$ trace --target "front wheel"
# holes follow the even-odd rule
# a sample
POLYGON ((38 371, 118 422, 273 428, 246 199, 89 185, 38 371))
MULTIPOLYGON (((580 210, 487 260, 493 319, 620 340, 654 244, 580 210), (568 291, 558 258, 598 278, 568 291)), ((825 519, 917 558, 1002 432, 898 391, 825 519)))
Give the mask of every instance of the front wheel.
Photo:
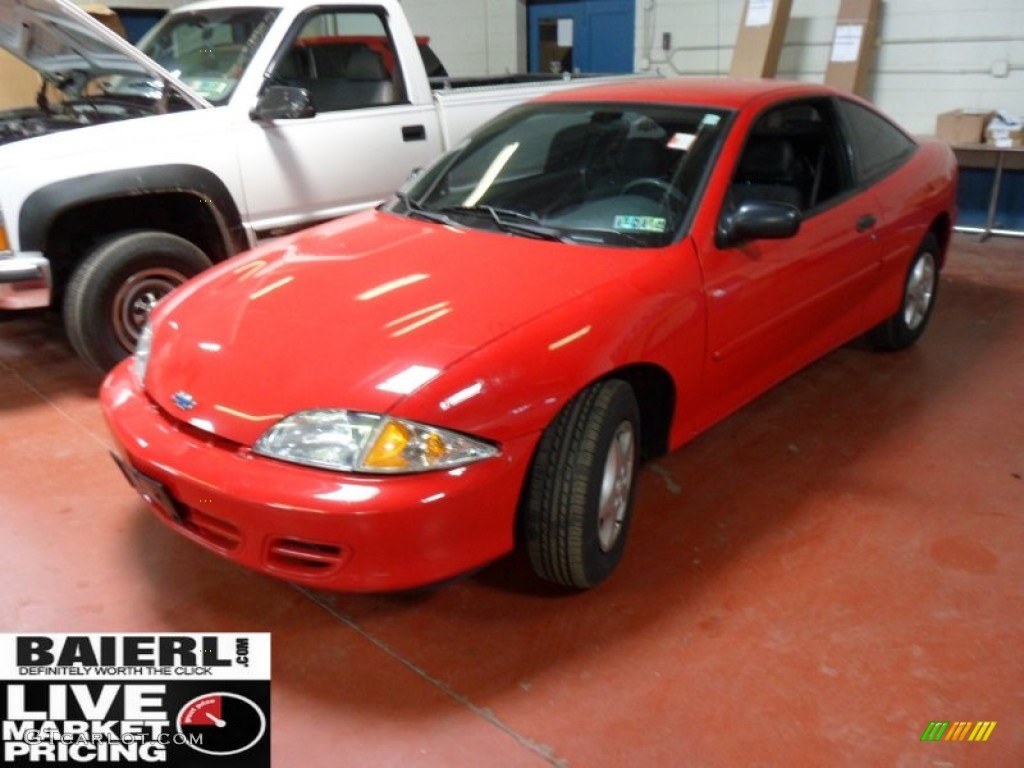
POLYGON ((933 310, 938 285, 940 248, 935 234, 929 233, 923 240, 910 264, 904 283, 903 296, 900 308, 896 313, 868 332, 868 341, 877 349, 891 351, 904 349, 915 343, 923 333, 930 319, 933 310))
POLYGON ((638 466, 640 432, 639 411, 632 388, 623 381, 611 379, 592 385, 571 400, 542 436, 528 481, 524 513, 527 550, 535 572, 543 578, 572 588, 591 588, 608 577, 621 559, 633 509, 638 466))
POLYGON ((141 231, 116 236, 101 243, 84 260, 74 273, 67 287, 64 302, 64 325, 71 345, 79 355, 97 369, 105 371, 132 353, 150 312, 157 302, 175 288, 211 265, 205 253, 192 243, 175 235, 154 231, 141 231))

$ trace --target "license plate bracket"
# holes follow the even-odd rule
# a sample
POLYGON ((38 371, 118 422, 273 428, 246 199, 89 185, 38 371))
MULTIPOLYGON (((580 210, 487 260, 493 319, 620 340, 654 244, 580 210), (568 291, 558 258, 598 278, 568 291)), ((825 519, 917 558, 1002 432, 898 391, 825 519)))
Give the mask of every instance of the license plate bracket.
POLYGON ((156 508, 164 515, 179 525, 185 525, 185 516, 180 505, 176 503, 164 485, 140 471, 123 459, 115 454, 111 453, 113 459, 131 486, 149 503, 156 508))

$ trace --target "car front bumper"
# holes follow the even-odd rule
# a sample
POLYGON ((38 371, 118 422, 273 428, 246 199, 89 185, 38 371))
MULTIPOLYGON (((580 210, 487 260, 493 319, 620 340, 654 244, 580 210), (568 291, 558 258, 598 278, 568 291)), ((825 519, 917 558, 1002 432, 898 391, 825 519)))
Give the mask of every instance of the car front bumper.
POLYGON ((15 310, 49 306, 51 299, 52 282, 49 260, 40 253, 2 251, 0 255, 0 309, 15 310))
POLYGON ((514 542, 515 517, 522 484, 539 434, 504 444, 500 456, 452 470, 392 476, 331 472, 269 459, 178 422, 159 409, 136 385, 128 360, 116 367, 102 385, 101 400, 107 423, 119 447, 118 464, 160 520, 192 540, 225 557, 262 572, 313 588, 344 591, 383 591, 403 589, 434 583, 476 568, 512 550, 514 542))

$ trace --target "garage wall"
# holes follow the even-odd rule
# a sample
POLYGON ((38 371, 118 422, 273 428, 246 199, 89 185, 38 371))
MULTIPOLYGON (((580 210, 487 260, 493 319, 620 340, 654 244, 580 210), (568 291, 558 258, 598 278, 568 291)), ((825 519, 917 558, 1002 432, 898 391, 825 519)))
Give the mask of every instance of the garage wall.
MULTIPOLYGON (((883 0, 873 73, 869 83, 869 97, 916 133, 932 133, 937 113, 958 107, 1005 108, 1024 115, 1024 1, 1012 0, 883 0)), ((637 68, 652 68, 667 74, 727 74, 744 6, 743 0, 638 0, 637 68), (667 52, 660 49, 664 31, 672 34, 672 48, 667 52)), ((839 0, 794 0, 778 76, 820 82, 824 77, 839 0)))
MULTIPOLYGON (((1003 108, 1024 115, 1024 0, 883 0, 874 71, 869 83, 869 97, 916 133, 932 133, 936 114, 956 107, 1003 108)), ((743 0, 637 0, 636 69, 656 70, 666 74, 727 74, 744 5, 743 0), (660 49, 664 32, 671 33, 671 48, 667 52, 660 49)), ((433 45, 454 75, 489 74, 523 70, 525 47, 525 0, 402 0, 416 31, 431 36, 433 45)), ((818 82, 823 80, 839 0, 794 0, 780 65, 780 76, 818 82)))
POLYGON ((429 35, 432 46, 452 76, 465 76, 526 71, 525 0, 403 0, 402 5, 415 33, 429 35))

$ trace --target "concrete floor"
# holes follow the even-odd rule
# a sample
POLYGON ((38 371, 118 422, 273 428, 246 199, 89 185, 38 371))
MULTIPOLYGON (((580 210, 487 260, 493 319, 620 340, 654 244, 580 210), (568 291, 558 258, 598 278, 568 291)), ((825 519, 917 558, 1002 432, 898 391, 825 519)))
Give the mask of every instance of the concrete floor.
POLYGON ((99 380, 72 356, 52 315, 4 315, 0 324, 0 537, 3 555, 0 612, 1 631, 269 631, 273 633, 273 764, 289 766, 1005 766, 1024 762, 1024 242, 958 236, 942 282, 934 322, 919 346, 903 354, 879 355, 852 344, 812 366, 688 446, 643 470, 636 520, 623 566, 613 579, 592 593, 571 596, 536 584, 520 557, 511 557, 445 588, 394 597, 312 594, 237 568, 177 536, 151 517, 107 456, 109 441, 94 397, 99 380), (931 720, 998 721, 989 741, 923 743, 920 738, 931 720))

